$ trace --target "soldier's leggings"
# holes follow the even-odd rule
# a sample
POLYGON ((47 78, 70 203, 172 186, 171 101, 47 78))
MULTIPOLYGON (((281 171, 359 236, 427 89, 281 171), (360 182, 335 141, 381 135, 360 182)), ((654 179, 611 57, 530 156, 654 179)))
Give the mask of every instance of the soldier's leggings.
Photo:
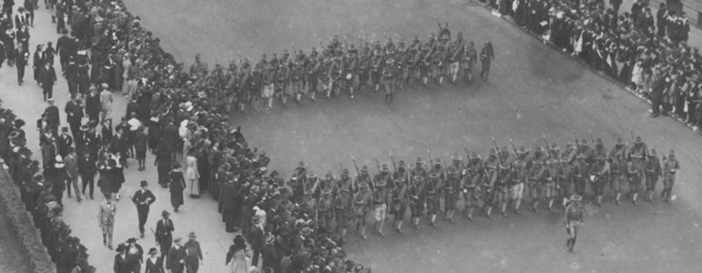
POLYGON ((378 71, 372 71, 371 74, 372 81, 374 85, 376 84, 380 84, 381 73, 378 71))
POLYGON ((617 174, 613 174, 611 175, 610 186, 614 193, 619 193, 621 190, 621 175, 617 174))
POLYGON ((318 81, 318 76, 315 75, 311 75, 309 78, 308 84, 308 88, 310 92, 315 92, 317 91, 318 81))
POLYGON ((582 196, 585 190, 586 182, 587 184, 587 179, 582 177, 580 178, 576 178, 574 181, 574 187, 575 193, 582 196))
POLYGON ((445 210, 455 210, 456 208, 456 201, 457 203, 456 193, 453 191, 449 191, 451 192, 445 192, 444 195, 444 204, 445 210))
POLYGON ((349 218, 347 217, 349 216, 347 211, 345 210, 347 209, 337 209, 335 213, 336 220, 337 224, 337 229, 339 230, 347 227, 348 225, 349 218))
POLYGON ((368 85, 369 73, 366 69, 365 71, 360 71, 359 76, 358 74, 359 80, 359 86, 368 85))
POLYGON ((415 199, 411 200, 411 206, 410 204, 411 213, 412 217, 421 217, 423 212, 424 204, 424 198, 422 197, 417 198, 419 199, 415 199))
POLYGON ((646 175, 646 190, 651 191, 655 191, 655 189, 658 179, 658 177, 653 174, 649 173, 650 174, 646 175))
POLYGON ((675 182, 675 176, 673 175, 665 175, 664 178, 663 183, 664 187, 664 191, 672 191, 673 186, 675 182))
POLYGON ((435 194, 427 197, 427 214, 438 214, 440 210, 440 199, 439 195, 435 194))
POLYGON ((593 190, 595 193, 595 195, 602 196, 600 195, 604 195, 605 189, 605 188, 608 183, 607 179, 604 177, 597 179, 593 184, 593 190))
POLYGON ((628 178, 629 185, 629 191, 633 193, 633 192, 637 192, 640 190, 642 177, 639 175, 633 175, 628 178))
POLYGON ((399 205, 395 205, 396 207, 394 213, 394 220, 397 221, 401 221, 403 220, 406 213, 407 208, 407 204, 405 203, 400 203, 399 205))

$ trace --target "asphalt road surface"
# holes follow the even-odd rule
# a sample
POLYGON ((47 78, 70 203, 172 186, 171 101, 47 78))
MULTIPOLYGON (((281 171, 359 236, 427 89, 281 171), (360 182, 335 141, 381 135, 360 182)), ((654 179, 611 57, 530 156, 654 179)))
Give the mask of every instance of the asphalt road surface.
MULTIPOLYGON (((388 153, 409 163, 420 157, 427 159, 427 149, 445 160, 455 151, 464 157, 463 146, 484 156, 492 146, 491 137, 495 137, 499 145, 507 145, 511 137, 517 146, 542 145, 542 135, 562 146, 571 139, 573 130, 581 138, 602 138, 609 148, 617 135, 631 142, 631 133, 642 136, 649 146, 663 152, 675 149, 682 168, 678 174, 673 205, 641 202, 637 208, 626 201, 621 207, 607 202, 599 209, 586 198, 587 214, 574 254, 566 252, 561 212, 535 214, 527 211, 520 216, 510 213, 508 218, 498 216, 491 221, 479 216, 474 223, 460 219, 455 225, 440 220, 436 228, 423 225, 421 231, 407 230, 404 235, 372 236, 365 242, 352 235, 346 247, 352 259, 373 267, 375 272, 696 272, 702 267, 701 188, 696 179, 700 174, 701 138, 681 125, 667 118, 649 119, 647 113, 648 105, 563 55, 551 49, 483 9, 459 1, 431 2, 415 0, 399 1, 287 1, 279 0, 257 1, 128 1, 128 8, 142 17, 142 23, 162 40, 163 47, 189 66, 194 55, 200 51, 205 61, 227 63, 240 53, 256 62, 261 53, 279 52, 294 45, 305 50, 334 35, 356 41, 359 34, 368 37, 396 36, 409 40, 415 34, 424 39, 430 31, 437 31, 435 15, 443 22, 449 22, 453 33, 460 31, 480 47, 487 38, 494 44, 497 60, 488 83, 403 90, 396 94, 395 109, 383 105, 381 96, 366 92, 351 100, 346 94, 339 100, 310 102, 240 115, 234 117, 233 124, 241 126, 251 145, 267 151, 272 157, 271 167, 288 177, 298 161, 305 161, 316 173, 337 172, 340 164, 354 172, 351 157, 375 170, 374 154, 383 163, 390 164, 388 153)), ((234 235, 225 233, 213 201, 205 196, 195 200, 187 198, 181 212, 172 215, 176 226, 175 235, 185 237, 190 230, 197 232, 205 254, 203 272, 222 272, 225 252, 234 235)), ((67 221, 90 250, 90 259, 100 272, 109 270, 115 253, 102 246, 96 218, 98 200, 78 202, 65 200, 67 221)), ((29 71, 25 85, 18 89, 13 70, 3 67, 0 71, 0 92, 6 106, 14 109, 31 124, 43 109, 39 87, 30 80, 32 75, 29 71)), ((122 200, 118 205, 115 241, 138 236, 136 210, 130 202, 122 200)), ((134 167, 125 170, 126 182, 121 191, 123 200, 137 190, 139 180, 145 179, 156 185, 155 166, 140 173, 134 167)), ((32 48, 45 37, 56 39, 47 13, 43 10, 38 15, 38 27, 32 30, 32 48)), ((170 209, 166 190, 153 186, 156 197, 147 226, 154 227, 161 210, 170 209)), ((62 108, 68 97, 64 81, 59 81, 54 95, 62 108)), ((117 92, 114 118, 123 115, 126 102, 117 92)), ((153 234, 140 241, 145 250, 153 246, 153 234)), ((31 146, 38 147, 36 132, 28 130, 31 146)))

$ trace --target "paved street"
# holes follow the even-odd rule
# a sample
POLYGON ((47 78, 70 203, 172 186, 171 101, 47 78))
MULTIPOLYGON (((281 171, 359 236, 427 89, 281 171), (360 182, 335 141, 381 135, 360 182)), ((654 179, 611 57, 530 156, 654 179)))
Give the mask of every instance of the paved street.
MULTIPOLYGON (((210 63, 238 58, 237 51, 256 62, 261 53, 279 52, 294 45, 305 49, 332 35, 397 36, 409 40, 414 33, 424 40, 429 31, 436 31, 434 15, 450 23, 453 32, 461 31, 479 47, 489 38, 495 46, 497 62, 493 67, 490 83, 478 83, 468 86, 403 90, 396 95, 395 108, 391 109, 382 104, 382 96, 365 93, 352 100, 345 95, 341 100, 310 102, 253 113, 235 116, 233 124, 241 126, 250 144, 268 152, 272 157, 271 167, 288 178, 297 161, 306 161, 314 172, 338 171, 339 162, 354 173, 351 157, 375 170, 373 154, 389 164, 388 151, 409 163, 419 156, 427 158, 427 149, 446 160, 456 151, 465 158, 464 146, 485 156, 494 136, 500 146, 507 145, 510 137, 519 146, 542 145, 542 134, 563 147, 574 131, 582 138, 589 138, 588 131, 611 147, 615 135, 631 141, 629 129, 661 153, 675 148, 681 167, 674 192, 678 199, 671 205, 641 203, 637 208, 626 201, 621 207, 606 202, 603 208, 594 207, 586 198, 587 213, 574 255, 566 252, 561 212, 500 216, 491 221, 478 216, 474 223, 459 219, 455 225, 440 220, 436 229, 423 225, 422 230, 361 241, 352 235, 346 248, 351 258, 374 268, 375 272, 696 272, 702 265, 702 201, 702 186, 696 181, 701 177, 702 139, 670 118, 649 119, 647 113, 648 105, 559 53, 479 7, 462 4, 459 0, 441 2, 356 0, 350 1, 199 1, 169 0, 137 1, 129 0, 125 3, 162 42, 163 48, 188 65, 197 51, 210 63)), ((175 235, 185 237, 191 231, 198 233, 205 257, 203 272, 223 272, 225 253, 234 235, 225 233, 214 202, 207 195, 195 200, 187 198, 181 212, 172 214, 176 227, 175 235)), ((118 206, 115 233, 116 242, 138 236, 136 208, 126 199, 138 188, 139 180, 149 181, 157 198, 146 226, 154 227, 162 209, 170 210, 167 191, 157 186, 155 167, 147 164, 147 170, 125 169, 126 180, 118 206)), ((15 69, 4 66, 0 70, 0 95, 7 106, 26 120, 29 143, 38 158, 38 137, 32 126, 45 107, 29 69, 22 87, 17 87, 15 69)), ((91 263, 101 272, 109 272, 115 253, 102 246, 97 220, 97 205, 101 200, 77 202, 65 199, 67 221, 89 250, 91 263)), ((39 10, 30 46, 57 39, 47 11, 39 10)), ((58 106, 62 109, 68 98, 66 83, 60 80, 55 91, 58 106)), ((126 104, 120 93, 115 93, 114 118, 124 115, 126 104)), ((139 241, 146 250, 154 245, 153 234, 139 241)))

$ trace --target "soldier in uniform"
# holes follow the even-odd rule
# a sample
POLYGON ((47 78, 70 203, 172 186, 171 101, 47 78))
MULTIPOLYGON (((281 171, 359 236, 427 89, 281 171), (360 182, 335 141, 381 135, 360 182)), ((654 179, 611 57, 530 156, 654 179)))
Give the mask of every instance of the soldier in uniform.
POLYGON ((653 195, 658 179, 662 177, 661 167, 661 163, 657 157, 657 153, 656 149, 652 149, 648 155, 644 164, 645 177, 646 181, 646 191, 645 195, 648 201, 652 203, 653 201, 653 195))
POLYGON ((333 206, 332 193, 331 187, 321 190, 321 194, 317 204, 318 223, 317 221, 318 227, 324 227, 329 232, 331 232, 333 228, 331 224, 335 207, 333 206))
POLYGON ((337 225, 336 230, 339 235, 345 240, 349 218, 351 215, 353 205, 351 196, 349 188, 340 187, 337 195, 334 200, 334 215, 337 225))
POLYGON ((521 203, 523 197, 524 185, 527 180, 528 175, 528 171, 526 167, 526 162, 519 160, 514 163, 515 168, 513 169, 511 177, 512 181, 510 183, 511 187, 510 196, 510 202, 515 202, 515 213, 519 215, 521 214, 519 210, 521 203))
POLYGON ((509 202, 509 193, 513 174, 512 170, 512 166, 504 163, 500 164, 500 170, 495 187, 495 201, 494 206, 501 205, 501 212, 506 218, 506 208, 509 202))
MULTIPOLYGON (((262 96, 266 102, 268 108, 272 108, 272 104, 274 96, 276 79, 277 79, 276 75, 277 61, 275 67, 270 63, 265 65, 263 72, 262 79, 263 89, 262 96)), ((274 59, 273 58, 272 63, 274 59)))
POLYGON ((355 190, 353 187, 353 180, 349 177, 349 173, 348 169, 343 169, 341 175, 341 177, 337 183, 337 187, 339 190, 346 189, 350 192, 349 193, 353 192, 355 190))
POLYGON ((611 175, 611 187, 613 191, 613 202, 620 204, 619 200, 621 196, 621 185, 625 178, 626 180, 626 161, 628 157, 628 150, 620 137, 615 142, 615 144, 609 154, 610 167, 611 175))
POLYGON ((590 168, 587 162, 587 156, 581 153, 577 155, 577 160, 573 162, 572 166, 572 170, 574 190, 577 195, 584 196, 585 188, 588 183, 590 178, 589 175, 590 168))
POLYGON ((410 226, 420 230, 419 224, 419 220, 422 215, 425 203, 425 189, 424 176, 420 175, 413 175, 410 181, 410 185, 408 190, 408 194, 410 199, 409 204, 411 212, 411 221, 410 226))
MULTIPOLYGON (((388 184, 386 179, 377 179, 375 185, 372 197, 374 217, 375 222, 374 223, 373 231, 381 236, 386 236, 383 232, 383 228, 385 219, 387 215, 388 206, 387 208, 389 197, 389 193, 386 187, 388 184)), ((387 177, 391 179, 389 174, 389 170, 386 171, 387 177)), ((388 167, 384 165, 385 169, 388 167)))
POLYGON ((474 42, 470 40, 469 44, 465 45, 462 62, 464 79, 469 83, 472 83, 473 73, 473 69, 477 60, 477 52, 474 47, 474 42))
POLYGON ((545 187, 545 198, 548 199, 548 207, 549 211, 553 211, 552 207, 555 199, 558 194, 559 190, 560 179, 560 175, 562 171, 559 167, 557 159, 549 159, 546 162, 545 170, 548 172, 545 175, 545 187))
POLYGON ((457 195, 461 182, 461 174, 454 168, 450 166, 447 169, 448 176, 445 181, 443 188, 444 201, 445 213, 445 219, 454 224, 454 214, 456 207, 457 200, 458 196, 457 195))
POLYGON ((482 164, 485 169, 485 173, 482 184, 484 189, 483 194, 483 198, 485 213, 488 218, 492 220, 491 212, 495 204, 496 196, 496 185, 500 166, 500 162, 497 156, 497 152, 493 149, 490 149, 488 159, 482 164))
POLYGON ((446 69, 447 52, 443 45, 437 46, 437 50, 432 53, 431 57, 431 61, 433 76, 439 85, 442 86, 443 80, 447 70, 446 69))
POLYGON ((289 93, 289 87, 288 87, 290 80, 290 76, 291 72, 290 69, 291 65, 287 59, 288 54, 286 49, 283 56, 279 62, 278 68, 275 77, 275 81, 276 93, 283 106, 286 106, 287 100, 289 93))
POLYGON ((249 94, 251 87, 251 67, 249 59, 245 58, 239 70, 238 82, 239 82, 238 96, 237 100, 239 104, 239 110, 243 113, 245 109, 245 105, 248 100, 250 100, 249 94))
POLYGON ((397 233, 402 233, 402 225, 404 217, 407 207, 408 199, 407 172, 400 173, 399 170, 395 174, 394 183, 394 187, 391 193, 391 210, 394 217, 393 230, 399 232, 397 233))
POLYGON ((368 82, 371 64, 371 58, 370 56, 371 52, 369 44, 366 42, 363 48, 363 52, 360 55, 358 59, 358 67, 357 71, 358 75, 359 83, 358 89, 361 90, 363 87, 368 85, 368 82))
POLYGON ((357 71, 357 67, 358 63, 357 56, 358 51, 352 43, 347 51, 346 57, 343 63, 343 78, 342 82, 344 83, 344 87, 349 93, 351 98, 354 99, 354 82, 356 77, 357 71))
POLYGON ((367 238, 365 234, 366 226, 366 221, 367 215, 370 210, 370 206, 372 201, 372 194, 369 189, 369 185, 364 182, 359 184, 359 190, 354 197, 353 207, 354 209, 354 215, 356 219, 356 230, 357 234, 360 234, 365 241, 367 238))
POLYGON ((571 201, 568 205, 565 210, 565 217, 564 222, 569 238, 566 245, 569 251, 573 252, 573 248, 575 244, 579 227, 583 225, 583 210, 582 206, 580 202, 583 198, 578 195, 573 195, 570 200, 571 201))
MULTIPOLYGON (((431 74, 432 70, 432 64, 431 60, 432 52, 434 48, 431 44, 425 44, 422 49, 418 54, 420 54, 420 60, 419 64, 418 62, 421 81, 423 86, 426 87, 428 83, 428 79, 431 74)), ((434 40, 432 36, 431 38, 430 42, 434 40)))
POLYGON ((663 181, 664 187, 663 191, 661 193, 661 199, 666 202, 671 203, 671 199, 672 189, 674 185, 675 181, 675 176, 680 167, 679 168, 679 163, 675 157, 674 150, 671 150, 667 159, 664 156, 663 161, 663 173, 664 177, 663 181))
POLYGON ((481 160, 477 153, 472 153, 466 167, 460 188, 463 194, 465 204, 465 208, 463 214, 464 217, 472 221, 472 214, 475 207, 478 207, 481 196, 481 183, 483 180, 483 175, 485 171, 481 160))
POLYGON ((373 181, 372 182, 372 178, 368 172, 368 170, 367 166, 363 165, 361 169, 361 173, 357 175, 355 180, 355 185, 360 185, 361 183, 365 183, 369 185, 372 185, 373 181))
POLYGON ((640 136, 635 137, 633 146, 629 150, 629 155, 633 164, 635 169, 639 172, 640 176, 644 174, 643 165, 644 167, 644 162, 646 158, 648 149, 646 143, 643 142, 640 136))
POLYGON ((593 184, 593 190, 595 194, 596 204, 601 207, 601 203, 605 190, 606 185, 609 183, 610 175, 610 165, 605 155, 599 155, 597 158, 597 162, 591 166, 589 176, 590 174, 590 179, 593 184))
POLYGON ((629 191, 628 195, 631 196, 633 205, 637 205, 637 201, 638 193, 640 189, 642 177, 642 173, 638 170, 632 159, 632 161, 627 162, 627 180, 629 184, 629 191))
POLYGON ((371 56, 370 63, 370 67, 371 69, 370 74, 372 82, 374 87, 374 91, 377 93, 379 90, 381 77, 384 66, 384 58, 382 49, 380 48, 380 44, 381 43, 377 42, 373 51, 373 55, 371 56))
POLYGON ((385 89, 386 93, 384 100, 385 104, 393 108, 393 98, 396 86, 397 69, 394 58, 391 56, 389 56, 386 61, 386 63, 382 71, 382 76, 385 89))
POLYGON ((440 211, 440 194, 443 186, 443 182, 440 173, 436 172, 431 172, 429 176, 429 180, 425 186, 426 199, 427 211, 427 224, 435 226, 435 222, 436 216, 440 211))
POLYGON ((462 32, 459 32, 456 40, 451 43, 450 50, 448 57, 449 69, 449 74, 451 78, 451 83, 455 85, 460 69, 460 64, 464 57, 463 57, 465 50, 462 32))
POLYGON ((480 59, 482 64, 482 70, 480 74, 482 79, 483 79, 486 83, 488 78, 490 70, 491 65, 495 58, 494 50, 492 45, 490 41, 486 41, 485 45, 481 51, 480 55, 480 59))
POLYGON ((531 204, 529 209, 533 211, 538 213, 538 206, 539 200, 541 196, 548 186, 548 182, 552 182, 547 179, 552 177, 546 175, 547 169, 539 162, 534 162, 528 174, 529 190, 530 196, 532 200, 531 204))

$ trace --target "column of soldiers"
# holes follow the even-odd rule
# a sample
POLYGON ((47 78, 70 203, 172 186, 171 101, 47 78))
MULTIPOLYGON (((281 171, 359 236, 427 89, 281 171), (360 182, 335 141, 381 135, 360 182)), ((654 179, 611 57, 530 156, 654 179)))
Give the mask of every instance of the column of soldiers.
POLYGON ((366 239, 367 219, 373 219, 372 232, 384 237, 384 227, 387 215, 393 215, 392 229, 400 234, 406 216, 410 216, 408 225, 420 230, 420 220, 425 216, 427 225, 435 226, 438 215, 453 223, 456 210, 462 206, 461 216, 472 221, 475 209, 491 220, 493 209, 498 209, 506 218, 508 210, 513 209, 516 214, 521 214, 520 208, 524 195, 529 195, 529 210, 539 213, 541 201, 551 213, 556 208, 565 209, 568 201, 573 195, 581 196, 590 195, 597 206, 601 206, 607 187, 613 203, 620 204, 622 192, 637 206, 638 196, 642 192, 647 201, 652 202, 657 182, 662 179, 664 187, 659 198, 667 202, 671 202, 671 191, 679 165, 673 150, 660 161, 656 149, 649 149, 640 137, 635 137, 633 145, 629 145, 619 137, 609 151, 601 139, 585 139, 569 142, 562 151, 556 143, 548 143, 544 138, 546 150, 536 145, 532 150, 524 147, 510 149, 506 147, 489 149, 488 159, 483 159, 476 153, 469 153, 466 161, 456 153, 451 158, 451 162, 446 165, 440 157, 427 163, 419 157, 413 166, 408 166, 401 160, 397 166, 391 155, 393 169, 376 162, 378 174, 372 175, 367 166, 356 167, 356 178, 351 178, 348 169, 342 169, 340 179, 328 172, 325 179, 319 179, 301 163, 295 171, 288 184, 292 189, 290 200, 295 203, 297 199, 320 227, 334 227, 329 232, 335 231, 345 239, 349 223, 355 222, 356 231, 362 239, 366 239))
POLYGON ((358 92, 367 88, 376 93, 385 92, 384 100, 386 104, 392 107, 396 90, 419 85, 428 87, 430 78, 440 86, 447 81, 453 84, 463 81, 470 84, 473 80, 473 70, 479 58, 482 64, 481 79, 487 81, 491 64, 494 59, 494 49, 488 40, 479 55, 476 50, 473 41, 467 41, 460 32, 453 40, 447 24, 440 26, 439 35, 431 34, 428 40, 423 42, 416 35, 408 44, 404 39, 394 40, 389 36, 384 44, 379 40, 362 42, 359 35, 359 47, 335 35, 325 46, 320 39, 320 49, 312 47, 308 53, 292 45, 292 57, 286 48, 280 57, 274 53, 270 59, 265 54, 254 65, 249 58, 241 59, 241 54, 238 62, 232 62, 225 72, 219 64, 212 72, 200 59, 198 54, 190 70, 195 87, 205 87, 223 100, 212 100, 218 105, 228 108, 229 102, 236 106, 238 111, 244 112, 248 105, 256 111, 262 104, 269 108, 273 108, 273 103, 276 99, 285 107, 290 98, 299 104, 306 97, 315 102, 318 94, 329 100, 333 97, 340 98, 343 92, 353 99, 358 92))

